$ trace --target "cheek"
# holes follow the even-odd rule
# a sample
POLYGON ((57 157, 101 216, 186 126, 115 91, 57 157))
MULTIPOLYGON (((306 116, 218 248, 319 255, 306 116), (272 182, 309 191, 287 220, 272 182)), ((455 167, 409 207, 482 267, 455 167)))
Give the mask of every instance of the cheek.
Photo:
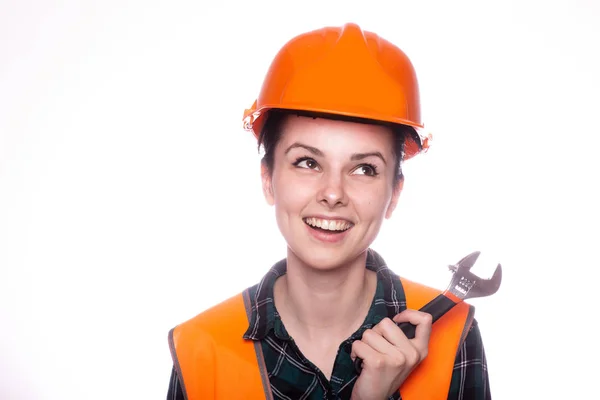
POLYGON ((387 208, 391 199, 391 192, 383 189, 375 190, 367 190, 363 189, 356 191, 352 198, 352 202, 357 211, 363 219, 379 218, 385 215, 387 208))
POLYGON ((299 179, 294 179, 294 177, 289 174, 278 174, 273 181, 275 197, 275 206, 283 212, 299 211, 308 204, 313 197, 314 197, 315 189, 310 183, 299 179))

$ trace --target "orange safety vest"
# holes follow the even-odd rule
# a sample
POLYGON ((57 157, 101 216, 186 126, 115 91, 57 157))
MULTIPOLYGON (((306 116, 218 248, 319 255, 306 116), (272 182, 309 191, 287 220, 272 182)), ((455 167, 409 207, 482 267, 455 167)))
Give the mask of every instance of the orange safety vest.
MULTIPOLYGON (((169 343, 174 364, 179 376, 187 400, 273 399, 262 352, 262 347, 259 341, 246 340, 242 337, 248 328, 251 314, 250 301, 247 290, 237 295, 177 326, 169 332, 169 343)), ((399 389, 403 400, 443 400, 447 399, 454 364, 459 346, 464 341, 473 320, 474 308, 462 301, 442 317, 433 325, 430 337, 428 356, 415 369, 399 389)), ((441 292, 402 278, 401 283, 404 289, 408 308, 418 310, 441 292)))

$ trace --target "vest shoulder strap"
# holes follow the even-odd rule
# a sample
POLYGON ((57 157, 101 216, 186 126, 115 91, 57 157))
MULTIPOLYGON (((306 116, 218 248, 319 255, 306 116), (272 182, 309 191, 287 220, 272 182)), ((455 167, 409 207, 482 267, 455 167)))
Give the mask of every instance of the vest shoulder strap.
MULTIPOLYGON (((454 307, 437 321, 432 327, 429 344, 428 356, 417 367, 403 384, 400 389, 403 400, 419 399, 424 400, 438 400, 446 399, 449 391, 455 359, 460 346, 464 341, 473 321, 474 315, 474 307, 462 301, 454 307)), ((407 302, 407 308, 418 310, 442 292, 440 291, 401 277, 402 284, 407 302)))

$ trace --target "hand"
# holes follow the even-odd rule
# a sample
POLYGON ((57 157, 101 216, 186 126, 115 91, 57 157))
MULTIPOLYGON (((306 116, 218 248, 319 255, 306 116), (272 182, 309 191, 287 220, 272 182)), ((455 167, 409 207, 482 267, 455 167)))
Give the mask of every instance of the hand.
POLYGON ((427 313, 408 309, 394 316, 393 321, 387 317, 371 329, 366 330, 360 340, 356 340, 352 346, 351 356, 353 360, 359 356, 363 361, 363 369, 354 386, 351 400, 386 400, 396 392, 412 371, 427 355, 432 322, 432 316, 427 313), (409 339, 395 323, 408 322, 416 326, 415 339, 409 339))

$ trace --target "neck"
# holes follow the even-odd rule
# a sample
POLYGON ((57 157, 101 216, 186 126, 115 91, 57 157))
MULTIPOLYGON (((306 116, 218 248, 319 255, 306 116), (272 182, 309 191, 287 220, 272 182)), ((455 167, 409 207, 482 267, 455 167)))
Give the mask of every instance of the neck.
POLYGON ((367 254, 365 250, 360 256, 343 266, 327 271, 318 270, 306 265, 292 254, 288 254, 286 275, 276 281, 275 289, 275 300, 276 306, 288 331, 300 334, 308 339, 321 341, 327 337, 333 340, 344 340, 360 327, 369 310, 376 288, 376 274, 366 269, 365 264, 367 254))

